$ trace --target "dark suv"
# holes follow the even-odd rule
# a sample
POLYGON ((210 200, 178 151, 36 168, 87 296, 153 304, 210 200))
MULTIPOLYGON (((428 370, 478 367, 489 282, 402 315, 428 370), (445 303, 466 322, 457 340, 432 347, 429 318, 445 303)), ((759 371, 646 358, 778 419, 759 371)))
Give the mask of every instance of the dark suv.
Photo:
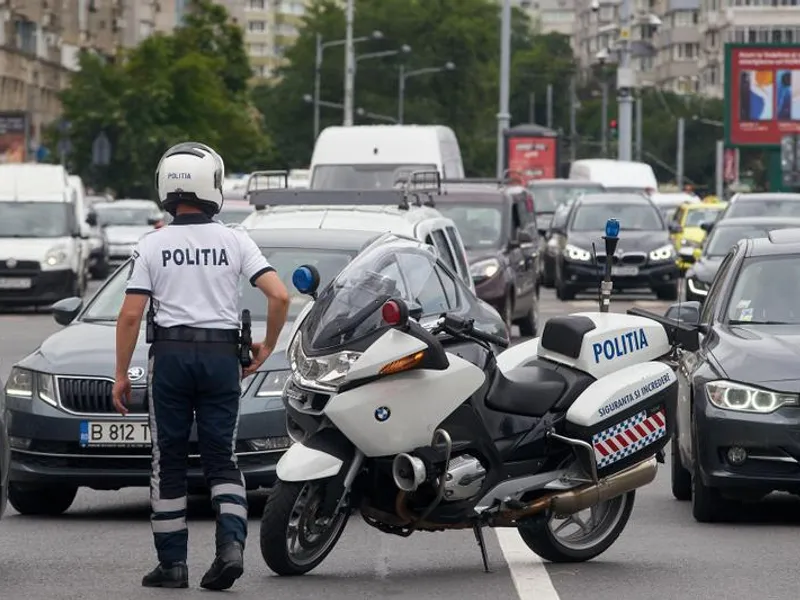
POLYGON ((570 208, 563 227, 557 233, 556 239, 560 245, 555 264, 555 285, 558 299, 571 301, 579 291, 590 289, 597 290, 606 259, 603 244, 595 245, 595 256, 591 244, 601 238, 608 218, 617 218, 624 233, 615 255, 612 270, 615 290, 651 288, 661 300, 675 300, 678 296, 679 271, 676 262, 677 256, 669 234, 680 232, 680 227, 666 224, 661 214, 651 200, 639 193, 614 193, 588 194, 576 199, 570 208))
POLYGON ((437 198, 437 210, 455 222, 462 237, 470 264, 470 270, 479 298, 494 306, 500 313, 509 328, 514 324, 519 325, 522 336, 536 336, 539 325, 539 290, 538 259, 539 239, 542 232, 538 231, 531 195, 525 188, 496 182, 489 183, 479 180, 445 180, 443 194, 437 198))

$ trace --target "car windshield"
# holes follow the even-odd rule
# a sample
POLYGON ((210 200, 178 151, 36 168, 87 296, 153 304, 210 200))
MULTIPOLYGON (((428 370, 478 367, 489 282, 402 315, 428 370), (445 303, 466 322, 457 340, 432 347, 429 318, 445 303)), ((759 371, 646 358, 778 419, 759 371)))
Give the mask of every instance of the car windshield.
POLYGON ((53 238, 70 236, 73 220, 72 205, 65 202, 0 202, 0 238, 53 238))
POLYGON ((252 213, 254 212, 253 207, 234 207, 226 208, 223 204, 223 208, 217 216, 220 221, 225 224, 234 223, 240 223, 252 213))
POLYGON ((311 349, 331 349, 364 337, 387 326, 382 318, 381 307, 388 299, 402 299, 411 307, 426 307, 429 313, 446 312, 456 300, 436 292, 443 289, 436 270, 437 260, 433 247, 411 239, 385 234, 370 245, 338 275, 331 285, 323 290, 304 323, 301 332, 311 349))
POLYGON ((311 189, 361 190, 376 189, 391 189, 395 187, 398 179, 406 179, 411 172, 415 171, 436 170, 436 165, 412 164, 372 164, 350 165, 315 165, 311 181, 311 189))
POLYGON ((472 250, 486 248, 495 248, 500 245, 503 233, 503 213, 500 207, 489 205, 468 204, 460 205, 440 203, 437 208, 442 214, 455 222, 463 241, 465 249, 472 250))
POLYGON ((643 203, 616 203, 610 202, 601 204, 597 203, 588 204, 578 207, 572 220, 571 231, 604 231, 608 218, 614 218, 618 220, 623 231, 659 231, 665 229, 660 213, 651 205, 643 203))
POLYGON ((741 217, 800 217, 800 201, 796 200, 764 199, 766 200, 757 199, 749 200, 740 199, 730 206, 725 216, 726 218, 741 217))
POLYGON ((584 186, 554 186, 536 185, 529 187, 534 199, 534 209, 537 214, 544 213, 553 213, 557 207, 569 199, 584 193, 599 192, 603 192, 603 188, 600 184, 593 185, 589 184, 584 186))
MULTIPOLYGON (((314 265, 320 273, 321 285, 327 285, 350 261, 356 255, 357 251, 292 248, 260 248, 270 263, 276 270, 290 294, 289 320, 295 319, 309 301, 309 297, 296 291, 291 281, 294 270, 301 265, 314 265)), ((115 321, 124 298, 129 267, 126 265, 117 272, 92 300, 81 318, 88 321, 115 321)), ((265 317, 266 301, 262 292, 251 285, 247 279, 242 277, 239 284, 240 310, 249 309, 253 321, 263 321, 265 317)))
POLYGON ((800 295, 800 255, 784 255, 780 256, 754 257, 745 259, 736 281, 727 309, 727 316, 729 324, 760 324, 773 325, 785 324, 800 325, 800 307, 796 300, 800 295))
POLYGON ((98 224, 102 226, 147 226, 149 218, 160 218, 160 212, 155 204, 151 207, 146 206, 138 207, 116 207, 112 205, 104 206, 95 206, 94 210, 97 215, 98 224))
POLYGON ((687 211, 687 215, 683 227, 700 227, 705 222, 715 222, 721 211, 721 208, 700 208, 687 211))
POLYGON ((714 228, 708 236, 704 249, 704 255, 708 257, 715 257, 720 258, 724 257, 733 246, 737 244, 740 240, 748 238, 760 238, 767 237, 769 231, 781 229, 798 227, 795 223, 787 223, 783 224, 777 223, 773 225, 763 226, 742 225, 740 226, 722 226, 714 228))

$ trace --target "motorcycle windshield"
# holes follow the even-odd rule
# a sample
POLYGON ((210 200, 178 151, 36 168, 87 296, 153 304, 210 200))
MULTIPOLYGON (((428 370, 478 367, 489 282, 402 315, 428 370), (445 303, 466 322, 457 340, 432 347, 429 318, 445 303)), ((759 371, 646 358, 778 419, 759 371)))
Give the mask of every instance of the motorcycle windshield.
POLYGON ((435 269, 437 258, 433 247, 419 241, 387 233, 377 239, 360 253, 320 294, 302 327, 304 345, 310 352, 336 349, 357 341, 377 331, 388 327, 382 317, 382 306, 388 299, 402 299, 411 308, 420 304, 417 300, 430 278, 436 276, 435 269))

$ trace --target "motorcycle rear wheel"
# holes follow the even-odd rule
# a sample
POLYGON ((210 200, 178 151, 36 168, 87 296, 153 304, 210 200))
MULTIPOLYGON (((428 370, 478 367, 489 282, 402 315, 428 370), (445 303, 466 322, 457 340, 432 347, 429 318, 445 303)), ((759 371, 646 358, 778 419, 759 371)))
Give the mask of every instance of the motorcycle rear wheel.
POLYGON ((325 521, 319 517, 318 513, 324 494, 326 481, 297 482, 278 482, 270 493, 262 517, 260 533, 260 544, 262 556, 269 568, 278 575, 285 576, 304 575, 320 565, 334 548, 345 528, 351 512, 346 509, 325 521))
POLYGON ((625 528, 634 505, 635 491, 632 491, 565 518, 555 515, 551 516, 546 523, 538 525, 518 525, 519 533, 526 545, 543 559, 557 563, 567 563, 588 561, 600 555, 614 543, 625 528), (574 533, 565 533, 571 529, 574 533), (590 512, 588 517, 583 515, 590 512))

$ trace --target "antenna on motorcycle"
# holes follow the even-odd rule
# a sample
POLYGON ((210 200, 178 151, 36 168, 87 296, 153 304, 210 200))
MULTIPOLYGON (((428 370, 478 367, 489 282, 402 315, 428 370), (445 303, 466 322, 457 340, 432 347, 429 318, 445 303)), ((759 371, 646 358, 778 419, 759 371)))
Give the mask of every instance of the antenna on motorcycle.
POLYGON ((605 228, 605 234, 604 238, 606 255, 604 277, 600 287, 600 311, 605 313, 609 312, 611 294, 613 286, 611 278, 612 268, 615 253, 619 239, 620 224, 618 220, 612 218, 607 220, 605 228))
MULTIPOLYGON (((596 246, 594 242, 592 242, 592 263, 594 268, 597 275, 600 276, 600 271, 597 260, 596 250, 596 246)), ((600 284, 598 287, 598 305, 601 312, 602 312, 602 297, 601 292, 602 280, 602 276, 600 279, 600 284)))

